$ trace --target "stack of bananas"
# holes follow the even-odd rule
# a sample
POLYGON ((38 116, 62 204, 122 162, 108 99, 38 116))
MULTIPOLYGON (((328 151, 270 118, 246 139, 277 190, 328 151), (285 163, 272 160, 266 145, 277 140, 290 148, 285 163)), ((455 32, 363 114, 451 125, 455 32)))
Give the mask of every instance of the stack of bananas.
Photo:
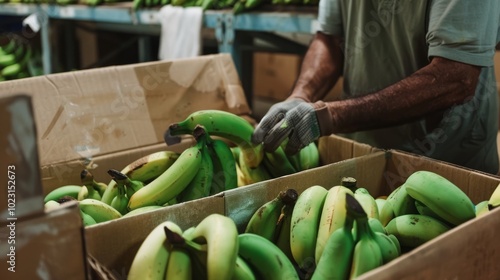
POLYGON ((32 47, 28 44, 22 43, 14 37, 14 38, 6 37, 7 43, 1 46, 0 47, 0 81, 11 80, 23 78, 32 76, 29 67, 31 62, 32 56, 32 47))
POLYGON ((111 169, 107 171, 112 179, 108 184, 96 181, 90 171, 85 169, 81 173, 81 182, 56 188, 46 195, 44 200, 48 209, 58 205, 60 201, 77 200, 81 206, 83 220, 85 225, 91 225, 160 208, 165 206, 197 199, 258 182, 294 173, 319 166, 319 152, 315 143, 312 143, 293 156, 287 156, 281 147, 275 152, 264 152, 262 146, 251 143, 254 127, 243 117, 222 110, 202 110, 192 113, 185 120, 169 125, 170 135, 189 135, 194 137, 197 143, 180 153, 169 151, 159 151, 138 159, 119 170, 111 169))
POLYGON ((500 184, 489 200, 474 205, 463 191, 447 179, 433 172, 425 171, 416 171, 399 187, 386 196, 373 197, 366 188, 356 186, 356 179, 348 177, 344 178, 340 184, 329 189, 316 185, 305 189, 294 202, 284 206, 283 201, 277 198, 261 206, 250 219, 244 232, 260 235, 278 246, 296 267, 301 279, 351 279, 380 266, 417 247, 451 229, 500 205, 500 184))
POLYGON ((294 266, 283 252, 273 243, 267 239, 256 234, 248 233, 238 233, 236 225, 230 218, 219 214, 210 214, 197 225, 183 231, 178 225, 170 221, 164 222, 155 227, 143 241, 135 255, 127 276, 128 280, 141 279, 204 279, 213 280, 246 279, 250 280, 257 279, 295 279, 299 278, 294 266))

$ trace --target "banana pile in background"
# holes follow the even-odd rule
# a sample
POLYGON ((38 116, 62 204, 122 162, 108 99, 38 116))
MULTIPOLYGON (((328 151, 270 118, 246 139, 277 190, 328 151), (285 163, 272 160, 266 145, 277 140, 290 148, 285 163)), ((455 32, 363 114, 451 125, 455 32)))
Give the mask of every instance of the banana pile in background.
POLYGON ((39 53, 35 54, 32 46, 20 39, 14 36, 0 36, 0 42, 3 42, 0 46, 0 81, 12 80, 34 76, 43 75, 43 70, 41 66, 41 57, 39 53))
POLYGON ((225 216, 217 214, 208 215, 197 226, 183 230, 173 222, 167 221, 157 226, 144 240, 134 257, 127 279, 260 279, 311 279, 315 280, 332 279, 352 279, 389 262, 451 229, 500 205, 500 184, 489 200, 475 204, 454 184, 438 174, 427 171, 416 171, 399 187, 386 196, 373 197, 366 188, 357 186, 356 178, 347 177, 342 179, 341 183, 329 189, 316 185, 307 188, 300 195, 292 188, 279 193, 277 197, 259 207, 251 217, 243 230, 239 232, 233 220, 225 216))
POLYGON ((302 6, 317 6, 320 2, 317 0, 0 0, 0 3, 16 3, 39 4, 49 4, 68 5, 79 4, 91 6, 95 6, 109 4, 125 2, 133 2, 133 9, 160 7, 166 5, 185 7, 201 7, 205 10, 209 9, 213 10, 232 9, 234 14, 255 10, 263 6, 274 6, 278 7, 285 6, 298 6, 299 8, 302 6))
POLYGON ((172 136, 182 135, 193 136, 196 142, 181 153, 170 151, 159 151, 138 159, 119 170, 115 169, 106 170, 112 179, 108 184, 96 180, 90 170, 83 169, 80 175, 80 182, 59 187, 46 194, 44 201, 47 210, 57 208, 61 203, 73 200, 78 200, 84 224, 87 226, 157 209, 166 206, 206 197, 225 191, 319 166, 319 152, 316 144, 312 143, 293 156, 287 156, 282 147, 271 153, 263 151, 262 145, 256 145, 251 142, 254 127, 243 117, 221 110, 201 110, 193 113, 184 120, 170 125, 168 130, 172 136))

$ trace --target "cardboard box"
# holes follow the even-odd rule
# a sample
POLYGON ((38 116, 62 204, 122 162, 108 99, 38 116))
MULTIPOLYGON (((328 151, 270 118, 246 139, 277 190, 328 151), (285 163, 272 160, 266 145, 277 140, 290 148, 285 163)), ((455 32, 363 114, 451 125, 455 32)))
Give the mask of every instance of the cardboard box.
POLYGON ((284 100, 289 94, 298 75, 300 70, 301 56, 292 54, 266 53, 254 53, 253 78, 253 88, 254 96, 266 98, 277 101, 284 100))
MULTIPOLYGON (((342 177, 351 176, 357 179, 358 185, 366 188, 375 196, 388 194, 403 183, 409 175, 418 170, 427 170, 435 172, 447 178, 467 193, 474 203, 487 200, 500 182, 500 178, 428 158, 393 150, 375 152, 365 156, 346 160, 314 169, 251 185, 244 188, 225 192, 226 215, 234 219, 239 229, 243 229, 254 211, 264 203, 276 197, 280 191, 290 188, 296 189, 299 193, 313 185, 319 185, 329 188, 339 183, 342 177)), ((481 218, 471 220, 459 226, 387 264, 358 278, 361 279, 497 279, 500 274, 500 245, 496 240, 496 228, 500 228, 500 210, 496 209, 481 218)))
POLYGON ((0 180, 3 186, 0 195, 0 225, 8 224, 17 220, 43 213, 43 197, 40 177, 37 144, 36 129, 30 97, 25 95, 18 95, 0 98, 0 118, 2 125, 2 133, 0 136, 0 169, 3 174, 0 180))
POLYGON ((170 124, 185 118, 189 113, 202 109, 218 109, 228 111, 242 116, 251 114, 230 54, 217 54, 182 60, 153 62, 64 73, 0 83, 0 92, 7 97, 22 92, 32 96, 34 111, 37 123, 38 146, 40 153, 40 163, 44 189, 44 193, 69 182, 79 182, 79 174, 83 168, 90 169, 98 180, 109 181, 109 177, 105 172, 110 168, 120 168, 133 159, 165 147, 163 135, 170 124), (121 154, 120 162, 113 160, 115 154, 121 154))

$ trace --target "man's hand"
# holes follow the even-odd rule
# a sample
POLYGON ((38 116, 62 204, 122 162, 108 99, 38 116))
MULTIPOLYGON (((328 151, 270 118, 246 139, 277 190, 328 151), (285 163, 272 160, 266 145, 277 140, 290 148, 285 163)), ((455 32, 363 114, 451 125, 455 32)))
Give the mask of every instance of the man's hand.
POLYGON ((273 105, 261 121, 255 130, 252 139, 253 143, 262 143, 266 152, 274 152, 282 142, 288 138, 288 142, 285 148, 286 153, 292 155, 296 153, 301 149, 320 137, 331 133, 333 125, 325 103, 320 101, 315 103, 310 103, 300 99, 291 99, 273 105))

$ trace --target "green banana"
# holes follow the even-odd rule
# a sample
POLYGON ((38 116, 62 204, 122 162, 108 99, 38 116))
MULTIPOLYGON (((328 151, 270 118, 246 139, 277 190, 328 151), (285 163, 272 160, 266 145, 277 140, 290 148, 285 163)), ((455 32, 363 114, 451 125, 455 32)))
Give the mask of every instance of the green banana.
POLYGON ((306 146, 302 149, 301 149, 299 153, 300 161, 300 169, 298 170, 306 170, 317 167, 320 165, 320 155, 319 150, 315 142, 312 142, 306 146))
POLYGON ((47 212, 57 209, 60 207, 60 203, 54 200, 50 200, 44 203, 44 211, 47 212))
POLYGON ((348 188, 339 184, 329 189, 325 199, 323 209, 322 207, 318 231, 316 238, 315 257, 316 265, 321 257, 324 247, 330 236, 334 231, 344 226, 345 219, 347 212, 345 195, 349 194, 353 195, 353 192, 348 188))
POLYGON ((78 200, 82 200, 86 198, 90 198, 98 200, 101 200, 101 195, 97 189, 95 188, 93 183, 87 178, 91 177, 94 178, 88 173, 91 173, 87 170, 85 169, 81 171, 80 178, 83 185, 79 193, 77 198, 78 200))
POLYGON ((78 202, 79 208, 85 213, 91 216, 98 223, 104 222, 116 219, 123 217, 118 211, 109 205, 98 200, 87 198, 78 202))
POLYGON ((194 128, 198 124, 203 125, 207 131, 209 135, 222 137, 232 142, 241 148, 241 155, 248 167, 253 168, 258 167, 262 160, 264 155, 262 144, 252 144, 251 137, 255 128, 245 119, 235 114, 220 110, 200 110, 191 114, 184 120, 170 125, 169 129, 171 135, 191 134, 194 128))
POLYGON ((345 218, 342 224, 342 226, 334 230, 334 231, 329 237, 323 248, 321 256, 312 275, 311 280, 344 279, 348 279, 350 273, 353 254, 354 253, 355 241, 352 234, 352 231, 354 220, 351 216, 345 214, 345 218))
POLYGON ((375 199, 375 203, 376 201, 378 211, 379 219, 380 221, 381 212, 382 214, 382 209, 387 201, 388 200, 384 197, 378 197, 376 198, 375 199))
POLYGON ((298 197, 293 210, 291 221, 292 224, 290 234, 290 244, 293 257, 300 268, 306 272, 310 271, 315 266, 315 254, 318 230, 320 226, 320 222, 323 206, 328 193, 328 192, 323 186, 315 185, 304 190, 298 197))
POLYGON ((174 164, 158 177, 154 180, 136 192, 130 197, 128 207, 130 211, 140 207, 151 205, 163 205, 181 193, 195 176, 201 164, 201 150, 204 144, 203 142, 198 142, 197 144, 184 150, 174 164))
POLYGON ((101 199, 104 192, 108 185, 102 182, 97 182, 92 174, 89 170, 85 169, 81 172, 80 177, 81 181, 83 185, 91 185, 93 189, 97 191, 98 192, 100 197, 99 199, 101 199))
POLYGON ((202 141, 206 144, 202 146, 201 153, 201 162, 200 166, 193 179, 189 183, 185 189, 181 192, 177 198, 180 202, 184 202, 201 198, 209 196, 212 185, 214 174, 214 164, 207 145, 206 147, 208 135, 204 133, 202 139, 197 139, 198 142, 202 141))
POLYGON ((165 227, 178 234, 182 234, 182 231, 178 225, 170 221, 166 221, 156 226, 144 239, 135 255, 127 275, 127 280, 161 279, 165 278, 169 255, 170 255, 171 245, 168 240, 165 233, 165 227))
POLYGON ((455 225, 459 225, 475 217, 475 208, 474 204, 468 196, 460 188, 444 177, 434 172, 421 170, 415 172, 408 177, 404 184, 409 195, 415 199, 421 202, 425 205, 440 217, 449 223, 455 225))
POLYGON ((377 243, 379 245, 382 256, 383 265, 399 257, 400 252, 399 243, 397 240, 397 238, 393 239, 384 233, 378 232, 373 232, 374 234, 374 239, 377 243), (396 241, 398 242, 397 244, 394 242, 396 241))
POLYGON ((265 238, 255 234, 249 233, 243 233, 238 236, 239 249, 238 254, 253 270, 257 279, 268 280, 284 279, 291 280, 295 279, 298 280, 299 278, 294 266, 285 254, 273 243, 265 238))
POLYGON ((90 226, 98 223, 97 222, 91 215, 90 215, 84 212, 80 209, 80 214, 82 218, 82 220, 84 227, 90 226))
POLYGON ((122 218, 129 217, 152 211, 159 209, 164 208, 163 206, 153 205, 149 206, 146 206, 138 208, 134 210, 128 212, 122 216, 122 218))
POLYGON ((359 187, 354 191, 354 196, 359 203, 360 203, 367 214, 369 218, 374 218, 379 219, 378 208, 377 203, 376 205, 375 199, 369 192, 366 188, 359 187))
POLYGON ((393 234, 400 242, 401 246, 413 248, 417 247, 434 238, 448 231, 452 227, 436 219, 428 216, 417 214, 408 214, 393 218, 386 226, 385 228, 388 234, 393 234))
POLYGON ((238 187, 238 183, 236 171, 236 161, 230 148, 228 144, 221 139, 213 139, 209 136, 207 143, 208 147, 212 154, 214 161, 218 161, 217 167, 219 167, 214 175, 214 182, 212 183, 212 187, 211 194, 216 194, 225 191, 234 189, 238 187))
POLYGON ((417 214, 418 212, 415 205, 415 199, 408 194, 406 185, 403 184, 390 193, 387 198, 387 203, 391 203, 395 216, 399 216, 407 214, 417 214))
POLYGON ((290 235, 292 222, 292 216, 293 210, 295 203, 290 203, 284 205, 281 210, 281 214, 277 223, 279 224, 277 235, 275 242, 276 246, 283 252, 294 265, 296 265, 291 249, 290 239, 290 235))
MULTIPOLYGON (((122 173, 132 180, 140 181, 146 184, 157 178, 167 170, 177 159, 179 157, 178 153, 171 151, 158 151, 140 158, 130 163, 119 172, 122 173)), ((110 204, 112 200, 118 193, 118 189, 114 180, 111 180, 108 184, 105 191, 102 195, 101 201, 110 204)))
POLYGON ((238 254, 238 233, 235 222, 230 218, 220 214, 211 214, 206 217, 187 235, 185 233, 186 239, 202 244, 207 244, 207 280, 229 279, 233 276, 236 263, 236 259, 238 254))
POLYGON ((414 200, 416 211, 417 209, 417 213, 415 214, 419 214, 429 216, 437 219, 442 221, 446 223, 446 221, 444 220, 435 213, 428 207, 421 202, 417 200, 414 200))
POLYGON ((6 45, 0 46, 0 51, 1 49, 2 53, 7 54, 13 53, 16 49, 17 43, 17 41, 13 39, 9 39, 7 44, 6 45))
POLYGON ((128 211, 127 204, 128 206, 129 199, 127 195, 127 193, 125 185, 121 182, 117 182, 118 189, 119 191, 117 195, 112 201, 110 205, 111 207, 115 209, 123 215, 127 213, 128 211))
POLYGON ((189 253, 186 249, 174 246, 171 250, 168 259, 165 277, 164 279, 192 279, 192 264, 191 257, 189 253))
POLYGON ((82 186, 78 185, 65 185, 63 186, 57 187, 57 188, 49 192, 44 198, 44 203, 45 203, 51 200, 57 201, 59 199, 65 196, 69 196, 74 198, 76 199, 78 198, 78 194, 82 188, 82 186))
POLYGON ((488 213, 490 211, 488 205, 489 201, 487 200, 483 200, 475 205, 476 218, 477 217, 479 217, 483 215, 488 213))
MULTIPOLYGON (((131 179, 126 175, 121 172, 114 169, 110 169, 106 172, 112 177, 112 179, 117 185, 121 185, 125 191, 125 195, 129 198, 136 192, 142 188, 144 187, 144 183, 142 181, 134 180, 131 179)), ((121 186, 119 189, 120 190, 121 186)))
POLYGON ((255 274, 254 273, 251 267, 239 256, 238 256, 236 260, 236 263, 234 272, 232 280, 256 280, 255 274))
POLYGON ((239 157, 239 167, 243 175, 244 181, 246 185, 248 185, 272 179, 272 177, 262 163, 261 165, 260 165, 255 168, 250 168, 245 161, 243 157, 239 157))
POLYGON ((346 197, 347 210, 348 214, 354 218, 356 225, 358 237, 354 248, 350 273, 350 278, 352 279, 380 266, 383 264, 383 256, 380 247, 375 239, 375 234, 371 229, 368 222, 368 216, 361 205, 354 196, 347 194, 346 197))
POLYGON ((296 173, 297 169, 293 166, 283 149, 282 146, 278 146, 278 148, 273 152, 265 152, 264 155, 263 164, 269 172, 274 178, 296 173))
POLYGON ((279 233, 279 220, 281 213, 283 207, 288 204, 294 204, 299 196, 294 189, 287 189, 286 191, 282 191, 273 199, 265 203, 254 212, 246 226, 244 233, 251 233, 259 235, 269 240, 274 243, 277 241, 277 236, 279 233))
POLYGON ((490 210, 500 206, 500 183, 495 189, 492 194, 488 200, 488 206, 490 210))

